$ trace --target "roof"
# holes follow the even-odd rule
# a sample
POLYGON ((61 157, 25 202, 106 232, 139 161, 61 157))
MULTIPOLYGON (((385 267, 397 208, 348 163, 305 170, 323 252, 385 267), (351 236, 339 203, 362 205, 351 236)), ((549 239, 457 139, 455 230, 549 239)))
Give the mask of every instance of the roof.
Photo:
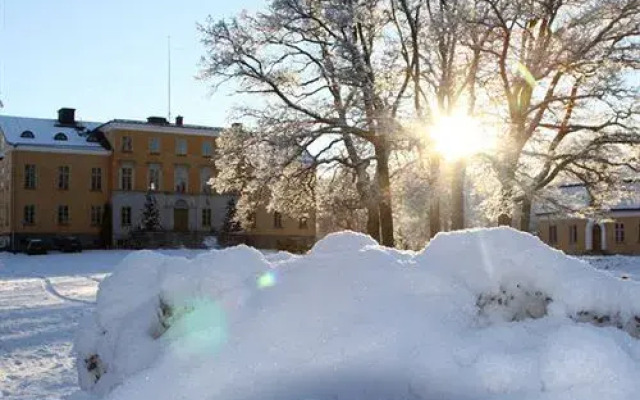
POLYGON ((64 149, 91 150, 103 150, 103 147, 97 141, 89 141, 89 132, 98 127, 101 123, 80 121, 76 126, 60 126, 57 119, 48 119, 8 116, 0 116, 0 130, 4 134, 5 140, 8 144, 20 147, 25 146, 41 146, 64 149), (54 138, 59 133, 63 133, 67 138, 67 140, 55 140, 54 138), (27 131, 33 133, 33 138, 24 137, 23 133, 27 131))
MULTIPOLYGON (((614 194, 611 201, 603 207, 603 211, 610 212, 635 211, 640 210, 640 182, 630 181, 620 184, 620 193, 614 194)), ((585 209, 589 206, 590 200, 589 195, 584 184, 566 184, 558 187, 559 195, 563 197, 562 202, 575 210, 585 209)), ((538 215, 545 215, 557 213, 557 207, 549 204, 537 204, 535 212, 538 215)))
POLYGON ((122 119, 114 119, 97 127, 97 129, 105 132, 111 129, 122 129, 138 131, 146 131, 160 133, 168 133, 194 135, 209 136, 218 137, 224 128, 199 125, 186 124, 180 125, 169 123, 154 123, 146 121, 122 119))

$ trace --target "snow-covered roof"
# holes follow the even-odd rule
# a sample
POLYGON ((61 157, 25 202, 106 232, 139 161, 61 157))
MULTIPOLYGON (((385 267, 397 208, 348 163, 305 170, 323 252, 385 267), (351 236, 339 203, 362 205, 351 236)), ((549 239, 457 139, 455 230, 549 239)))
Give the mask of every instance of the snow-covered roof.
POLYGON ((98 126, 99 130, 106 133, 110 130, 122 130, 141 131, 157 133, 183 134, 192 135, 218 137, 224 128, 199 125, 185 124, 180 125, 167 122, 159 123, 145 121, 121 119, 115 119, 98 126))
POLYGON ((103 150, 103 147, 97 141, 89 141, 89 132, 98 127, 101 123, 79 121, 76 126, 60 125, 57 119, 48 119, 8 116, 0 116, 0 130, 4 136, 6 143, 11 145, 20 147, 27 146, 44 146, 53 148, 85 150, 103 150))
MULTIPOLYGON (((614 196, 613 200, 605 206, 603 211, 608 211, 612 212, 621 211, 632 211, 640 210, 640 182, 635 181, 631 182, 621 183, 619 196, 614 196)), ((580 210, 588 208, 590 203, 590 198, 584 184, 569 184, 557 187, 558 195, 562 198, 558 200, 572 210, 580 210)), ((558 207, 548 203, 537 203, 534 209, 537 215, 552 214, 558 212, 558 207)))

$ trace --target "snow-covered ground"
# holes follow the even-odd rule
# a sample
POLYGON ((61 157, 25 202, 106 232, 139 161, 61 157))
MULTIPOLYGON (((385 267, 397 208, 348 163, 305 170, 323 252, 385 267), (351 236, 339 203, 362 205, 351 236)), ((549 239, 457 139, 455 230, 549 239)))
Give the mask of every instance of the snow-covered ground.
MULTIPOLYGON (((59 399, 78 390, 78 384, 72 347, 76 327, 80 318, 95 309, 95 297, 98 285, 131 251, 88 251, 81 254, 52 254, 45 256, 30 256, 0 253, 0 395, 4 399, 59 399)), ((504 365, 500 360, 523 361, 505 353, 481 353, 470 344, 467 348, 460 349, 459 356, 471 363, 486 366, 484 379, 492 383, 498 392, 502 386, 512 384, 513 373, 501 369, 504 365)), ((584 257, 588 262, 614 276, 640 280, 640 257, 617 257, 584 257)), ((201 255, 202 251, 179 250, 162 252, 166 255, 179 256, 194 259, 201 255)), ((266 275, 260 279, 260 284, 266 287, 280 282, 275 276, 266 275)), ((286 255, 279 254, 268 257, 272 264, 279 263, 288 264, 286 255)), ((535 324, 528 324, 520 334, 525 335, 537 331, 535 324)), ((325 354, 326 359, 319 361, 331 364, 334 354, 325 354)), ((365 328, 368 322, 364 314, 359 324, 365 328)), ((475 339, 490 340, 490 336, 483 339, 476 332, 475 339)), ((265 354, 276 350, 272 348, 264 348, 265 354)), ((387 253, 390 263, 395 256, 387 253)), ((348 335, 358 335, 357 328, 348 335)), ((333 295, 327 292, 327 299, 333 295)), ((366 345, 375 347, 373 342, 366 345)), ((485 346, 493 346, 490 341, 485 346)))
MULTIPOLYGON (((98 284, 131 251, 86 251, 79 254, 52 254, 40 256, 28 256, 21 254, 0 253, 0 395, 4 399, 59 399, 77 390, 77 375, 72 354, 72 345, 77 323, 81 316, 94 307, 98 284)), ((176 250, 163 253, 194 257, 202 251, 176 250)))

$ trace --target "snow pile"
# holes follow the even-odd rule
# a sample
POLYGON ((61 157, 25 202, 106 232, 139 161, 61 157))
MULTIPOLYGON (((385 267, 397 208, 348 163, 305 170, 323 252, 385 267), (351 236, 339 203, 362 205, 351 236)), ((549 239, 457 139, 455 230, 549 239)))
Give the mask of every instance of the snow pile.
POLYGON ((95 313, 82 325, 76 343, 80 381, 83 390, 107 399, 189 399, 212 398, 229 400, 380 399, 637 399, 640 388, 640 346, 637 323, 640 312, 640 284, 608 275, 550 248, 533 236, 504 228, 439 234, 422 253, 409 253, 381 247, 367 236, 351 233, 332 234, 318 243, 306 256, 274 257, 270 260, 257 251, 244 246, 205 253, 193 259, 163 256, 148 251, 132 254, 101 284, 95 313))

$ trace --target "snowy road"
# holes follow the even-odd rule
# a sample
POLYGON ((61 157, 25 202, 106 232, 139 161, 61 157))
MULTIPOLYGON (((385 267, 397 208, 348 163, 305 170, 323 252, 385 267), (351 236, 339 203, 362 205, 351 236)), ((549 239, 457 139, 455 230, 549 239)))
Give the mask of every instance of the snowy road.
MULTIPOLYGON (((59 399, 77 390, 77 382, 72 352, 72 343, 76 324, 83 314, 93 307, 98 284, 130 251, 92 251, 79 254, 52 254, 45 256, 29 256, 0 253, 0 393, 3 400, 44 399, 59 399)), ((630 279, 640 279, 640 257, 588 257, 588 261, 594 265, 618 276, 629 274, 630 279)), ((201 252, 182 250, 163 253, 191 257, 201 252)))

